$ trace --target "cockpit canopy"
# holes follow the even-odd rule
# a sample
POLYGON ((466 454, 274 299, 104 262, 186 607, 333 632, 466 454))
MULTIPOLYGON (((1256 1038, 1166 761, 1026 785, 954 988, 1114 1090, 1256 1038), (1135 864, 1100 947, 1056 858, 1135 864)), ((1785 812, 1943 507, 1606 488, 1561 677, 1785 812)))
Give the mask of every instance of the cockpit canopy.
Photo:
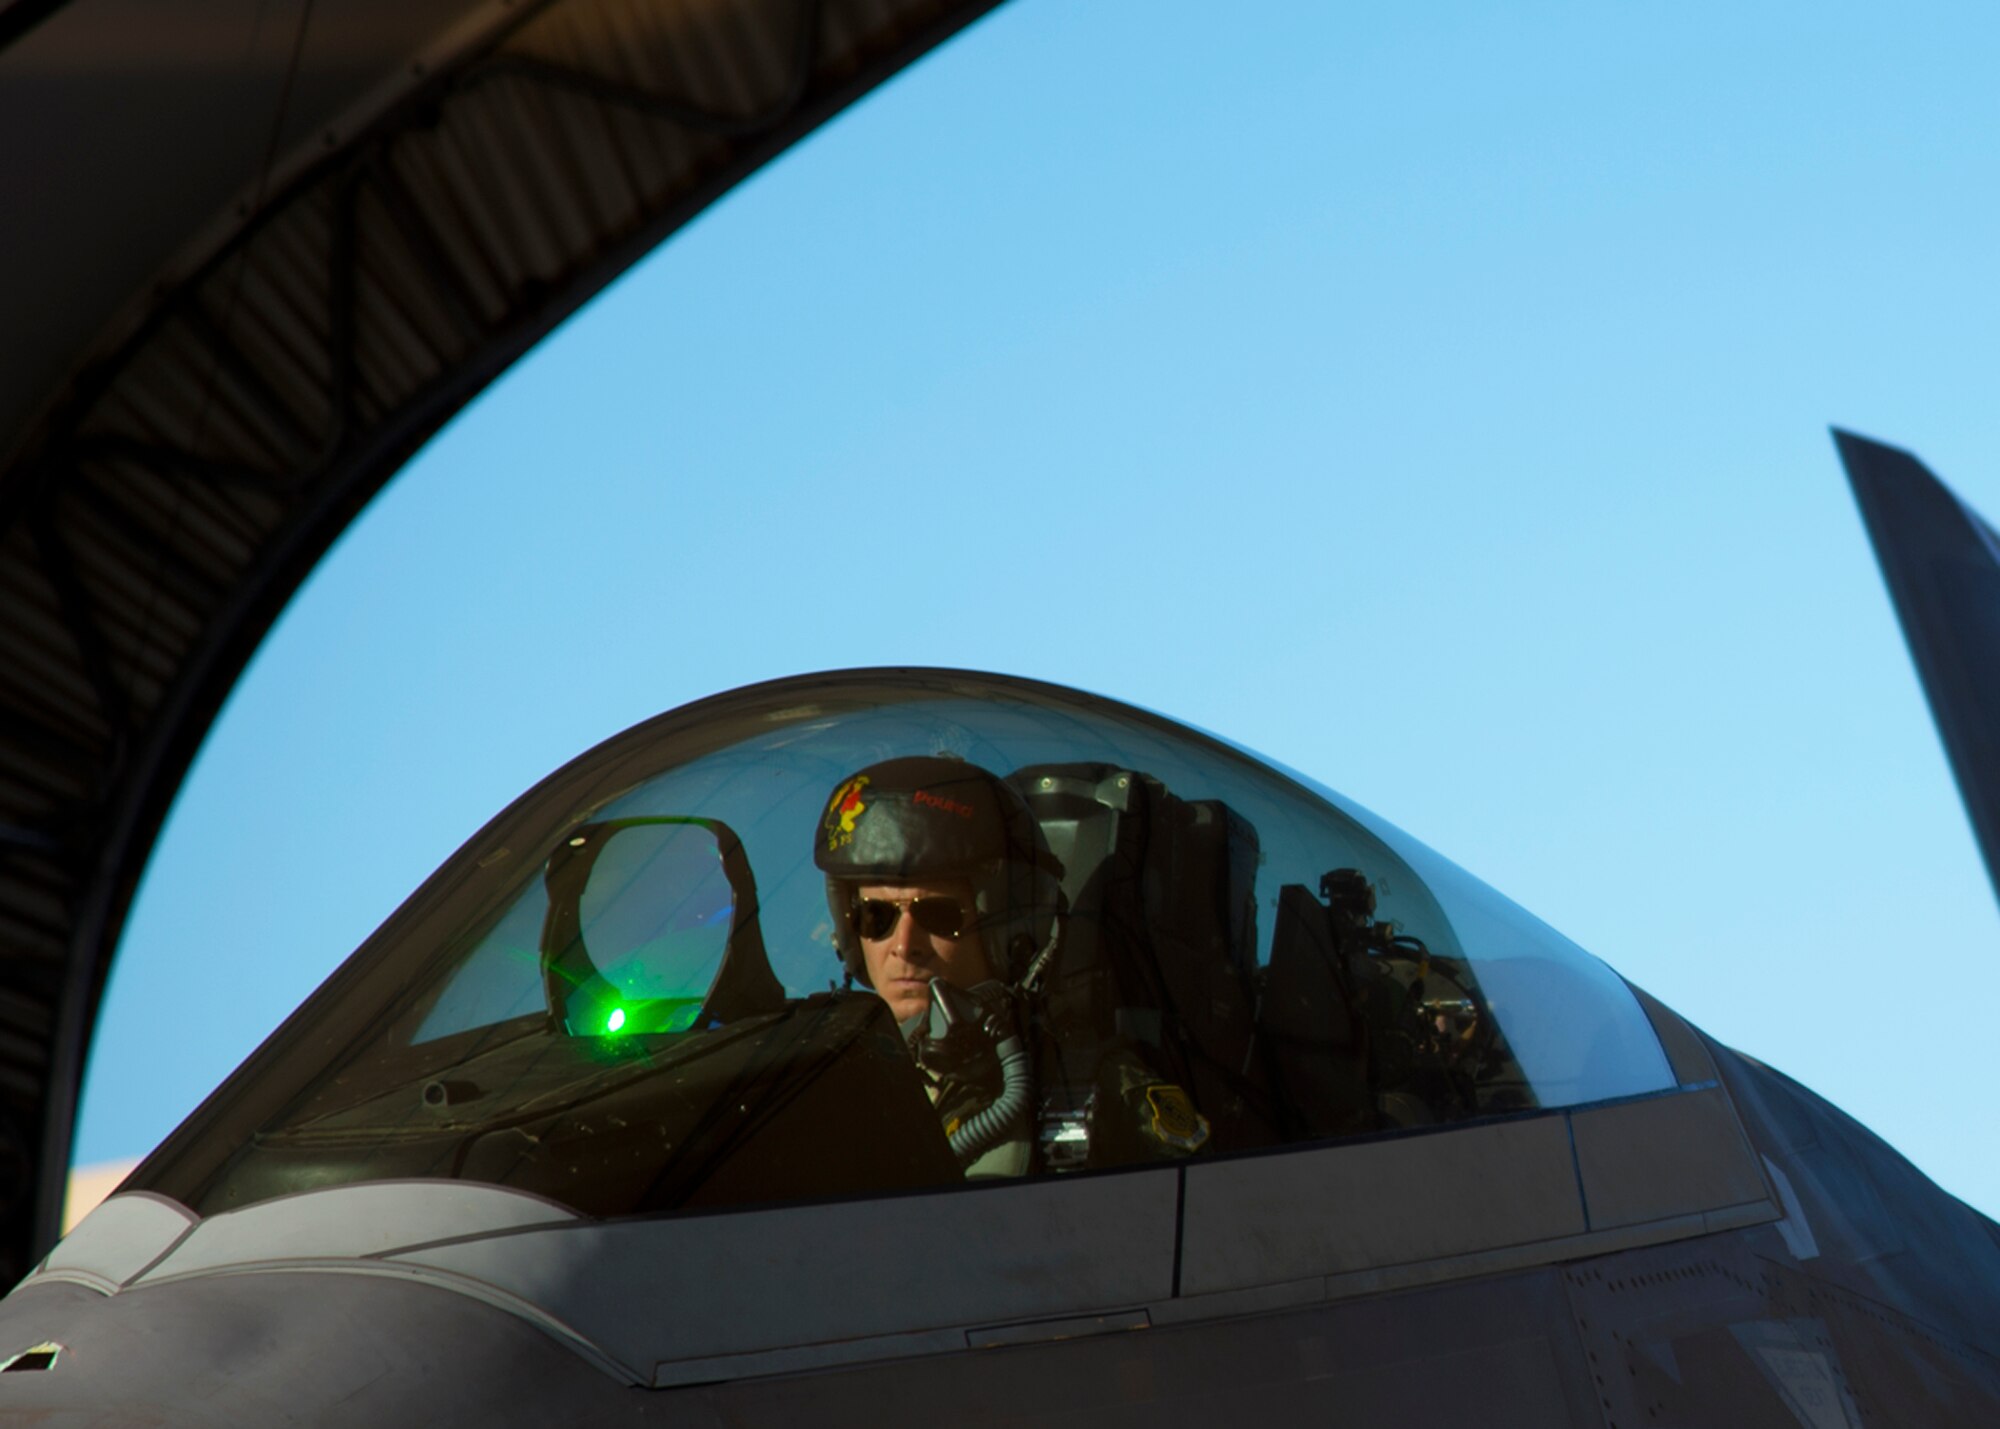
POLYGON ((136 1173, 127 1188, 157 1191, 205 1215, 299 1191, 374 1179, 457 1178, 517 1188, 601 1217, 944 1185, 962 1179, 936 1105, 882 999, 855 981, 838 952, 825 879, 812 858, 831 792, 858 769, 899 755, 950 755, 998 776, 1024 800, 1062 872, 1058 944, 1022 1005, 1035 1051, 1030 1174, 1088 1173, 1142 1154, 1105 1130, 1104 1066, 1144 1067, 1159 1117, 1192 1117, 1176 1144, 1205 1157, 1435 1127, 1663 1090, 1674 1080, 1633 994, 1604 965, 1418 843, 1331 793, 1212 737, 1110 700, 1020 679, 947 671, 877 670, 804 677, 739 690, 657 717, 584 756, 521 799, 456 854, 136 1173))

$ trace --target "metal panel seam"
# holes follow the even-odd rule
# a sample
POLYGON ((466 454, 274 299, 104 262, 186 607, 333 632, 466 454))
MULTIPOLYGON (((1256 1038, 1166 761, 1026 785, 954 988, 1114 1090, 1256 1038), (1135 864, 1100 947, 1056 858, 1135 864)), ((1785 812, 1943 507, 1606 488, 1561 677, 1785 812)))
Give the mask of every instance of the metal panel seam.
POLYGON ((1593 1228, 1588 1194, 1582 1173, 1576 1140, 1573 1114, 1565 1109, 1563 1116, 1566 1136, 1571 1158, 1573 1176, 1575 1180, 1579 1206, 1582 1212, 1585 1234, 1589 1233, 1593 1228))
POLYGON ((1171 1283, 1171 1297, 1178 1299, 1181 1293, 1183 1239, 1185 1231, 1186 1165, 1180 1165, 1176 1168, 1176 1200, 1174 1214, 1174 1238, 1171 1283))

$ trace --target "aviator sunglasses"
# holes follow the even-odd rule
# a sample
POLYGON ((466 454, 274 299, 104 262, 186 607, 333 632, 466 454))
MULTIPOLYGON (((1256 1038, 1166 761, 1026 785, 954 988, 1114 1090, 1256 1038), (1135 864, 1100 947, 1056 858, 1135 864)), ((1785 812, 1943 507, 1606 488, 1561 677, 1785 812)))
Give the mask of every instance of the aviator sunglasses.
POLYGON ((972 924, 975 919, 960 899, 948 896, 923 896, 911 899, 856 898, 852 914, 855 931, 864 939, 879 940, 888 937, 899 922, 902 910, 908 909, 920 928, 934 937, 959 938, 972 924))

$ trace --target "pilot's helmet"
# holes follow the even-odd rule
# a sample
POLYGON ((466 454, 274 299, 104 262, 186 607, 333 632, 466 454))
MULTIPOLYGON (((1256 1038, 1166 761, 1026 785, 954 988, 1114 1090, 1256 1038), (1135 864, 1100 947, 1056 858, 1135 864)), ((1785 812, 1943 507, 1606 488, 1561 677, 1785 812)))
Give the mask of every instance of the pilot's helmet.
POLYGON ((997 976, 1011 985, 1019 982, 1052 939, 1059 915, 1061 870, 1023 798, 990 772, 958 758, 917 756, 886 760, 853 773, 834 788, 815 834, 814 863, 824 874, 836 945, 851 976, 866 982, 866 971, 851 914, 855 888, 862 883, 901 884, 949 879, 965 879, 973 890, 977 923, 986 956, 997 976))

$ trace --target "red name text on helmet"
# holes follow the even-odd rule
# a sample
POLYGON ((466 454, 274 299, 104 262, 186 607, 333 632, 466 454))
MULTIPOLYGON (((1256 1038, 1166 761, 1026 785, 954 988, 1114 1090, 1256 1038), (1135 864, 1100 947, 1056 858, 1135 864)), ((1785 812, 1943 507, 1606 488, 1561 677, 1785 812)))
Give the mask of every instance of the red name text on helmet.
POLYGON ((913 792, 912 799, 916 805, 930 807, 954 814, 963 819, 971 820, 976 816, 972 806, 920 789, 913 792))

